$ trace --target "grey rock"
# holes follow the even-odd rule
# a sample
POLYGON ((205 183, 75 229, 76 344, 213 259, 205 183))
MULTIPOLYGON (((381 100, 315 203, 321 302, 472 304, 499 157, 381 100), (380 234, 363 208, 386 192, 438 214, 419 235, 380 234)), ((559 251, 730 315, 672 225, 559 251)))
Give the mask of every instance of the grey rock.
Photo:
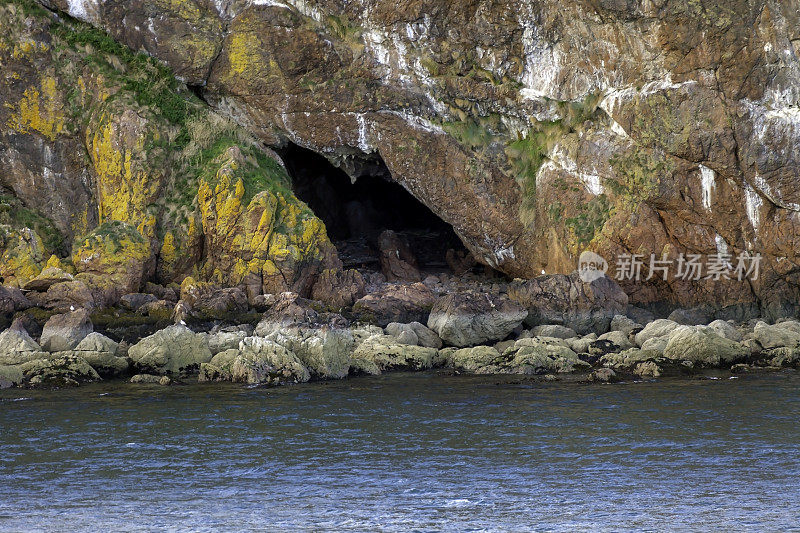
POLYGON ((714 366, 724 363, 732 363, 746 359, 749 355, 749 350, 740 344, 720 336, 708 327, 681 326, 670 333, 668 342, 664 352, 664 358, 678 362, 688 361, 692 363, 707 366, 714 366))
POLYGON ((635 342, 638 346, 642 347, 647 340, 654 338, 667 336, 680 325, 672 320, 664 319, 658 319, 646 325, 643 330, 635 335, 635 342))
POLYGON ((521 324, 527 315, 527 311, 517 304, 505 297, 478 293, 454 293, 438 299, 434 305, 428 321, 428 327, 435 332, 447 344, 458 347, 475 346, 483 343, 502 340, 521 324))
POLYGON ((611 331, 618 331, 628 335, 635 331, 637 332, 644 328, 643 326, 625 315, 615 315, 612 320, 610 327, 611 331))
POLYGON ((68 351, 74 348, 89 334, 93 332, 93 326, 87 310, 81 309, 81 310, 59 315, 54 315, 48 319, 44 326, 40 342, 43 349, 50 352, 68 351))
POLYGON ((793 347, 800 344, 800 323, 793 321, 786 321, 773 325, 769 325, 763 322, 757 323, 754 329, 754 338, 766 349, 782 347, 793 347))
POLYGON ((577 337, 577 333, 571 328, 560 325, 541 325, 533 328, 531 331, 532 336, 549 337, 567 339, 577 337))
POLYGON ((10 328, 0 333, 0 365, 17 365, 46 357, 47 353, 43 351, 39 345, 31 338, 25 330, 17 328, 10 328))
POLYGON ((179 375, 192 374, 198 372, 201 364, 211 360, 212 355, 205 340, 185 326, 179 325, 173 325, 144 338, 138 343, 129 348, 128 355, 133 362, 135 367, 148 373, 163 375, 179 375))

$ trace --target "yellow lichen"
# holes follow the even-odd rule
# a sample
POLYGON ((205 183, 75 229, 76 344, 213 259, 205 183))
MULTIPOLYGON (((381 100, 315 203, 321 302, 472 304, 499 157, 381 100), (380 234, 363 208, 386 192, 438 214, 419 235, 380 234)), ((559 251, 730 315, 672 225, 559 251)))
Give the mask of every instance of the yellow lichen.
POLYGON ((23 133, 27 133, 33 130, 38 132, 50 140, 55 140, 58 135, 63 132, 65 125, 65 120, 55 80, 52 76, 46 76, 42 78, 41 91, 34 87, 27 88, 17 106, 16 111, 12 113, 8 121, 8 127, 23 133))

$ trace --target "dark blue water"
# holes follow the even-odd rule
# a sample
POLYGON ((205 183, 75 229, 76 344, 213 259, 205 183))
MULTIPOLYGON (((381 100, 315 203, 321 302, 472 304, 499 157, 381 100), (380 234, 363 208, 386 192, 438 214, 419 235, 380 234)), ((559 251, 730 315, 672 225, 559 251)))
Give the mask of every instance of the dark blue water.
POLYGON ((746 530, 800 530, 800 376, 790 373, 728 380, 687 380, 607 385, 519 382, 504 378, 476 378, 427 374, 400 374, 272 389, 249 389, 236 386, 186 386, 166 388, 112 383, 66 391, 0 391, 0 531, 149 530, 292 530, 447 531, 746 530))

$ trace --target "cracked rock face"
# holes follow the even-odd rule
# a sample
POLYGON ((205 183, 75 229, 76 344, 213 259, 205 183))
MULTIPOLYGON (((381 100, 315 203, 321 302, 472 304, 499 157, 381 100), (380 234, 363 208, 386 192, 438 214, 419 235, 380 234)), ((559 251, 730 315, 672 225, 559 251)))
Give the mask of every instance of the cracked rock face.
MULTIPOLYGON (((686 307, 707 301, 723 306, 756 301, 764 311, 791 311, 800 297, 797 256, 800 215, 800 117, 799 2, 762 0, 540 1, 478 1, 290 0, 271 2, 239 0, 130 1, 94 0, 42 0, 44 4, 107 30, 117 40, 166 62, 181 80, 201 88, 204 99, 275 148, 290 141, 320 153, 350 173, 379 154, 396 181, 452 226, 477 259, 512 276, 529 278, 542 273, 572 272, 583 249, 591 249, 613 262, 619 253, 655 254, 675 259, 681 254, 762 253, 761 276, 752 282, 660 280, 622 283, 633 304, 667 300, 686 307)), ((80 175, 67 161, 63 171, 77 181, 80 175)))

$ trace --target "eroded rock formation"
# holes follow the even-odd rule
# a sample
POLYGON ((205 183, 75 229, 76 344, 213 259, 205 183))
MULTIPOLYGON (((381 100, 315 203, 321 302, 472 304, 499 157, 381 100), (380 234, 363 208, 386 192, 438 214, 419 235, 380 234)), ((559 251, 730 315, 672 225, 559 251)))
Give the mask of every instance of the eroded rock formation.
MULTIPOLYGON (((794 0, 607 1, 603 0, 481 1, 287 0, 282 2, 187 0, 180 1, 42 0, 42 4, 102 28, 120 43, 158 58, 217 111, 209 111, 177 83, 173 92, 205 110, 201 113, 236 122, 225 130, 236 140, 244 127, 262 143, 279 149, 290 142, 321 154, 356 179, 379 157, 393 178, 451 226, 478 260, 515 278, 573 271, 581 250, 592 249, 612 261, 620 252, 658 255, 760 253, 764 257, 758 281, 672 280, 622 283, 633 304, 666 300, 679 305, 755 303, 771 313, 792 312, 800 299, 798 273, 800 71, 797 54, 799 4, 794 0)), ((43 14, 30 14, 32 3, 21 0, 3 3, 3 123, 9 125, 0 139, 5 170, 0 180, 20 205, 40 218, 4 234, 4 277, 32 278, 57 246, 50 234, 82 235, 110 219, 132 224, 153 246, 157 276, 167 279, 197 267, 208 279, 227 284, 259 284, 265 290, 313 283, 306 265, 330 260, 324 232, 288 191, 242 179, 254 158, 262 170, 270 156, 250 142, 214 143, 192 174, 203 183, 183 186, 181 155, 163 145, 210 126, 186 127, 173 113, 175 100, 143 102, 128 79, 136 67, 117 49, 103 55, 103 42, 67 36, 43 14), (255 221, 282 212, 292 231, 267 231, 255 221), (147 221, 153 204, 177 216, 147 221), (199 210, 172 199, 195 197, 199 210), (99 73, 90 57, 106 63, 99 73)), ((273 165, 268 182, 286 185, 273 165)))

